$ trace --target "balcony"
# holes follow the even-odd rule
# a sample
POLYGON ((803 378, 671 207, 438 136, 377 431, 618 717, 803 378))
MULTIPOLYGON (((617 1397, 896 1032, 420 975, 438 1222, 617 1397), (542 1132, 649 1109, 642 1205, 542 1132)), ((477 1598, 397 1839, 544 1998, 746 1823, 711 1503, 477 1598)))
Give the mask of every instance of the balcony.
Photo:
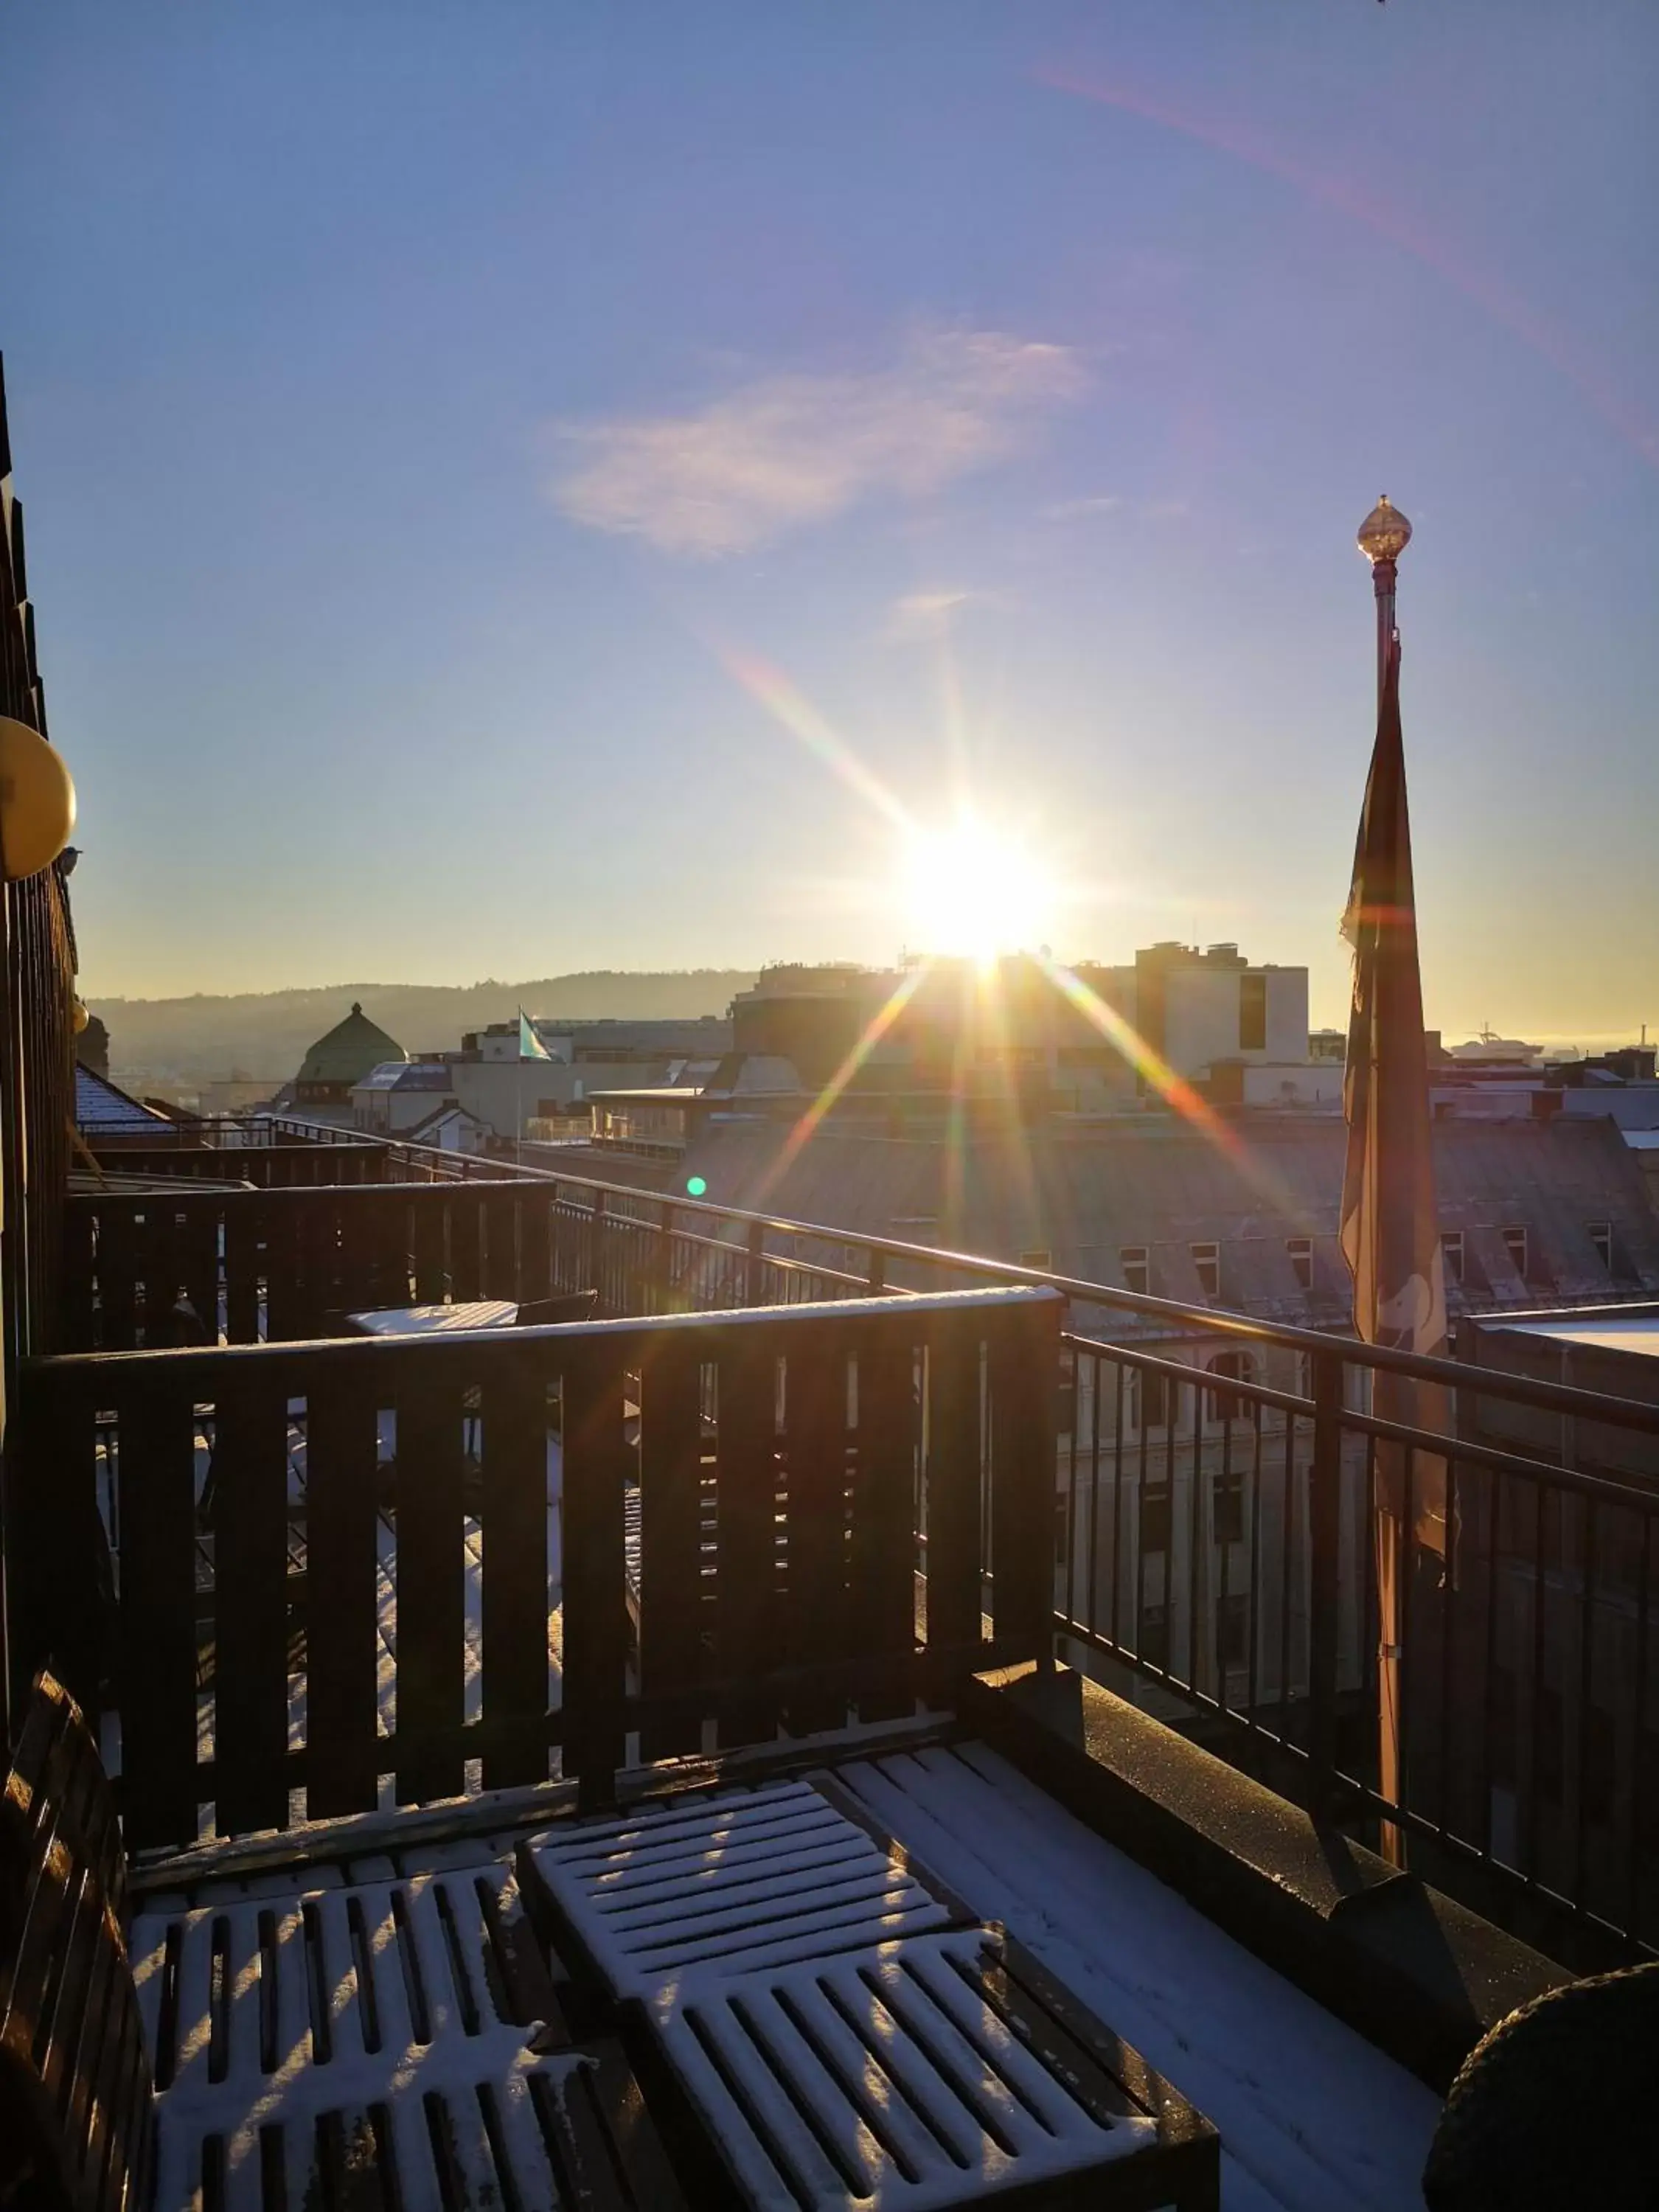
MULTIPOLYGON (((1037 1444, 1056 1650, 1090 1675, 1369 1843, 1389 1823, 1414 1837, 1414 1862, 1478 1907, 1577 1960, 1651 1942, 1658 1905, 1648 1874, 1659 1825, 1640 1748, 1659 1730, 1659 1667, 1645 1628, 1658 1493, 1628 1471, 1659 1455, 1655 1410, 1517 1376, 1452 1366, 1455 1441, 1395 1430, 1368 1412, 1373 1374, 1413 1363, 1345 1340, 936 1250, 547 1174, 414 1183, 379 1176, 467 1174, 477 1164, 382 1146, 374 1173, 355 1165, 362 1145, 307 1146, 296 1124, 270 1129, 269 1158, 351 1164, 349 1184, 77 1194, 65 1210, 64 1348, 146 1354, 189 1337, 204 1346, 187 1371, 195 1406, 210 1408, 218 1375, 281 1376, 289 1404, 285 1453, 296 1492, 308 1449, 310 1376, 392 1375, 373 1352, 322 1344, 364 1309, 520 1302, 592 1288, 609 1322, 688 1322, 754 1308, 888 1311, 979 1290, 1047 1288, 1066 1310, 1042 1395, 1053 1432, 1037 1444), (1407 1561, 1401 1638, 1402 1757, 1398 1789, 1384 1792, 1376 1759, 1376 1602, 1372 1549, 1380 1444, 1401 1445, 1413 1522, 1443 1458, 1452 1561, 1413 1540, 1407 1561), (1564 1413, 1596 1455, 1577 1467, 1523 1441, 1559 1437, 1564 1413), (1197 1327, 1223 1349, 1202 1373, 1172 1352, 1197 1327), (292 1347, 238 1368, 232 1347, 292 1347)), ((913 1387, 909 1452, 919 1587, 926 1593, 927 1468, 945 1401, 972 1393, 929 1368, 913 1387)), ((467 1370, 456 1444, 471 1496, 486 1479, 477 1407, 484 1373, 467 1370)), ((106 1358, 31 1373, 28 1387, 106 1390, 129 1372, 106 1358)), ((384 1489, 399 1460, 391 1385, 356 1418, 373 1423, 384 1489)), ((104 1422, 86 1443, 110 1521, 117 1432, 104 1422)), ((213 1413, 199 1412, 191 1443, 204 1469, 221 1458, 213 1413)), ((646 1437, 634 1415, 623 1482, 634 1497, 646 1437)), ((715 1431, 712 1352, 705 1361, 703 1419, 715 1431)), ((432 1349, 416 1350, 397 1375, 424 1373, 432 1349)), ((544 1450, 541 1441, 514 1444, 521 1465, 544 1450)))
MULTIPOLYGON (((751 2136, 800 2203, 856 2200, 830 2119, 790 2120, 748 2074, 654 2075, 680 2017, 628 1983, 557 1882, 560 1840, 738 1813, 802 1788, 890 1855, 846 1942, 899 1941, 891 1898, 918 1884, 932 1929, 998 1928, 1219 2130, 1224 2201, 1315 2205, 1412 2203, 1441 2087, 1488 2021, 1573 1968, 1644 1955, 1655 1928, 1643 1746, 1658 1711, 1644 1623, 1658 1494, 1514 1449, 1513 1416, 1587 1410, 1553 1385, 1456 1370, 1454 1443, 1374 1419, 1366 1378, 1398 1355, 987 1261, 620 1188, 268 1126, 145 1162, 143 1186, 79 1189, 63 1207, 60 1351, 21 1367, 7 1527, 14 1700, 47 1660, 95 1719, 131 1862, 132 1954, 171 1996, 139 1981, 151 2048, 299 2049, 326 2076, 318 1989, 337 1942, 361 1945, 349 2008, 397 1997, 330 1898, 365 1899, 420 1995, 410 2049, 485 2033, 469 1914, 520 1893, 563 2004, 623 2040, 696 2202, 763 2202, 751 2136), (1454 1558, 1407 1557, 1399 1786, 1381 1786, 1371 1542, 1379 1442, 1403 1445, 1408 1491, 1446 1458, 1454 1558), (365 1336, 350 1317, 391 1309, 520 1305, 592 1289, 591 1322, 365 1336), (1170 1352, 1198 1324, 1231 1351, 1206 1375, 1170 1352), (1410 1877, 1373 1855, 1403 1833, 1410 1877)), ((306 2125, 272 2149, 227 2136, 218 2200, 265 2206, 345 2185, 306 2125)), ((431 2185, 445 2207, 525 2186, 507 2136, 486 2134, 431 2185)), ((392 2131, 378 2155, 415 2201, 426 2153, 392 2131)), ((1651 1438, 1651 1409, 1595 1399, 1600 1430, 1651 1438)))

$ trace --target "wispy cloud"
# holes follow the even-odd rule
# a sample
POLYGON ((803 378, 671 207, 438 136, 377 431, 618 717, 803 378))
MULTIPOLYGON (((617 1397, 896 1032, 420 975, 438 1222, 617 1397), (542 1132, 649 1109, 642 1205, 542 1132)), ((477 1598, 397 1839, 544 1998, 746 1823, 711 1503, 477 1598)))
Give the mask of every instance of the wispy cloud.
POLYGON ((933 641, 947 631, 957 611, 975 599, 982 599, 985 595, 962 590, 942 590, 908 594, 895 600, 889 608, 880 636, 885 643, 912 644, 933 641))
POLYGON ((1123 501, 1118 495, 1109 494, 1075 497, 1050 503, 1040 511, 1042 520, 1054 522, 1064 522, 1106 514, 1120 508, 1123 501))
POLYGON ((756 380, 690 413, 558 427, 569 459, 551 487, 556 504, 574 520, 611 533, 638 535, 666 552, 704 558, 742 551, 878 496, 923 497, 1020 449, 1044 416, 1080 397, 1087 378, 1073 349, 997 332, 927 330, 910 336, 891 365, 862 374, 769 376, 756 380))

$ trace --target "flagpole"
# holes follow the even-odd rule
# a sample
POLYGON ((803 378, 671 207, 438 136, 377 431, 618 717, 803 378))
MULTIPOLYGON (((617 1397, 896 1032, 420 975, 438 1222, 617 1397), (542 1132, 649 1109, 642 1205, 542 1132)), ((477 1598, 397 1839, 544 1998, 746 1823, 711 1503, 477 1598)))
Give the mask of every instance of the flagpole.
MULTIPOLYGON (((1392 1507, 1378 1497, 1374 1537, 1378 1616, 1377 1683, 1378 1702, 1378 1781, 1382 1796, 1397 1804, 1401 1794, 1401 1577, 1409 1559, 1402 1505, 1392 1507)), ((1396 617, 1397 559, 1412 537, 1411 525, 1384 494, 1360 527, 1356 542, 1371 565, 1376 607, 1377 708, 1379 726, 1390 673, 1397 671, 1399 641, 1396 617)), ((1406 1864, 1405 1836, 1398 1823, 1385 1819, 1380 1823, 1379 1853, 1388 1863, 1403 1869, 1406 1864)))

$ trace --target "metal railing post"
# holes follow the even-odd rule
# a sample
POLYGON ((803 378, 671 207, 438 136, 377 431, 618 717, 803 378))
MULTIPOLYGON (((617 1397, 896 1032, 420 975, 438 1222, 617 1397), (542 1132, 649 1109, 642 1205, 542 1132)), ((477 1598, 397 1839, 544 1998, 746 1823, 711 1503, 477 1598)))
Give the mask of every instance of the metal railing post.
POLYGON ((1336 1758, 1336 1686, 1338 1643, 1342 1400, 1344 1364, 1340 1353, 1320 1352, 1313 1356, 1313 1451, 1309 1493, 1309 1751, 1316 1808, 1327 1807, 1333 1794, 1336 1758))
POLYGON ((885 1291, 885 1255, 878 1249, 866 1249, 867 1270, 866 1278, 868 1291, 872 1295, 883 1295, 885 1291))
POLYGON ((754 1224, 748 1231, 744 1281, 744 1304, 752 1305, 757 1303, 763 1273, 765 1231, 763 1224, 754 1224))

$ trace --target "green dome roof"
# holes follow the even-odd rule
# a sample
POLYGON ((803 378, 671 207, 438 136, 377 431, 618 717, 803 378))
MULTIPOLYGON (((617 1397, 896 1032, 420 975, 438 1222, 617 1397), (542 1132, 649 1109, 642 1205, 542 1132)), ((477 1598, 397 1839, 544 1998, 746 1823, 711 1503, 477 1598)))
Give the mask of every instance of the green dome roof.
POLYGON ((300 1084, 355 1084, 373 1068, 388 1061, 407 1062, 408 1054, 393 1038, 363 1015, 361 1005, 354 1003, 349 1016, 311 1045, 296 1079, 300 1084))

